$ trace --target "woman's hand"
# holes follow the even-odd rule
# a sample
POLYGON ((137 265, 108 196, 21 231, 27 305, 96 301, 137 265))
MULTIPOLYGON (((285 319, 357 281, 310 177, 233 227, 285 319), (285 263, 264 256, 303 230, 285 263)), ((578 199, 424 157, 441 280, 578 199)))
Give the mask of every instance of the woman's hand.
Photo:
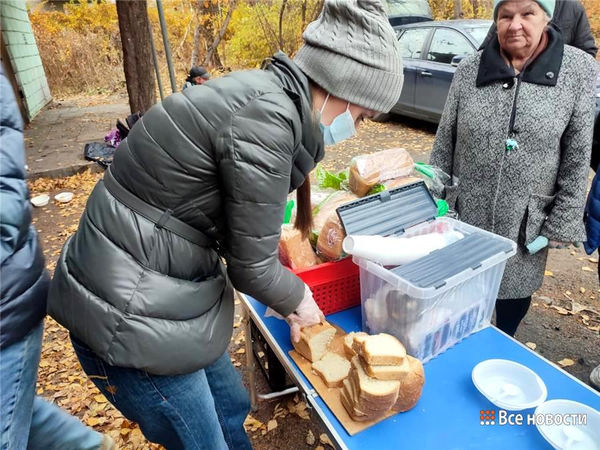
POLYGON ((548 245, 549 248, 554 249, 563 249, 569 247, 572 243, 567 242, 563 242, 559 241, 549 240, 548 245))
POLYGON ((305 284, 305 293, 303 299, 294 312, 286 317, 286 320, 290 326, 291 337, 293 342, 299 342, 300 338, 300 330, 304 327, 316 324, 324 321, 324 315, 314 300, 312 293, 309 287, 305 284))

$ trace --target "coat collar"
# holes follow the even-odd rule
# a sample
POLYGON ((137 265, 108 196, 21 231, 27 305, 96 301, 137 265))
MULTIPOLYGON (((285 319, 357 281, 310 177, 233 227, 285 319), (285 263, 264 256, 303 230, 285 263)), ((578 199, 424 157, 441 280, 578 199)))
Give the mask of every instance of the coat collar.
MULTIPOLYGON (((548 38, 548 43, 546 49, 530 64, 525 69, 521 74, 522 81, 535 84, 549 86, 556 86, 563 59, 564 47, 562 36, 552 25, 547 28, 548 38)), ((491 84, 495 82, 502 82, 511 80, 516 76, 513 68, 507 65, 500 52, 499 42, 497 36, 488 43, 482 52, 476 83, 476 87, 480 87, 491 84)))
POLYGON ((282 83, 284 91, 296 105, 302 125, 302 133, 301 142, 293 156, 293 167, 291 172, 290 193, 299 187, 318 162, 324 158, 324 147, 323 136, 317 119, 312 110, 312 97, 308 79, 287 55, 279 50, 268 63, 264 69, 275 74, 282 83))

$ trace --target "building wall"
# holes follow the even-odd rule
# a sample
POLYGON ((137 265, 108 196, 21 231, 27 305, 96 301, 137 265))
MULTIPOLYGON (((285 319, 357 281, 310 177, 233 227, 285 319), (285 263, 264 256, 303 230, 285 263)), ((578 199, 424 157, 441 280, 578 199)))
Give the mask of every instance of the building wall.
POLYGON ((2 32, 2 43, 10 60, 10 64, 19 90, 18 94, 21 98, 28 116, 24 119, 30 120, 51 100, 51 96, 42 62, 28 16, 25 2, 21 0, 0 0, 0 21, 2 32))

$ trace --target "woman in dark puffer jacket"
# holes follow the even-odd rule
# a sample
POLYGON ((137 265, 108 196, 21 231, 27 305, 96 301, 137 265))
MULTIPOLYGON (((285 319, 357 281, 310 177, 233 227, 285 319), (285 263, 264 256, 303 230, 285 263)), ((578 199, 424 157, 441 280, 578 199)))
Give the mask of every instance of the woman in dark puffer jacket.
POLYGON ((301 327, 319 322, 323 316, 304 283, 279 263, 277 248, 288 193, 299 188, 297 227, 307 234, 310 227, 310 187, 307 176, 324 154, 323 147, 353 136, 355 126, 362 118, 389 111, 401 95, 403 72, 395 35, 380 0, 326 0, 322 14, 304 32, 305 43, 293 60, 278 52, 263 70, 237 72, 172 95, 146 112, 119 146, 109 171, 91 194, 77 233, 65 244, 51 288, 48 312, 71 331, 73 344, 84 369, 108 399, 128 418, 139 423, 145 437, 170 449, 227 448, 245 449, 251 446, 242 426, 249 407, 247 395, 226 351, 233 330, 233 287, 254 297, 285 317, 296 340, 301 327))

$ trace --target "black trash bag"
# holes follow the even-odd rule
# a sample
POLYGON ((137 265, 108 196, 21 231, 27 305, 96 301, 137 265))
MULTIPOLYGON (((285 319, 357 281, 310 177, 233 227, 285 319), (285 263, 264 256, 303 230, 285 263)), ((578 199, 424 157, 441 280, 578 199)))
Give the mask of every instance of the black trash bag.
POLYGON ((109 167, 113 160, 115 149, 117 148, 105 142, 94 142, 85 144, 84 153, 84 159, 96 162, 105 169, 109 167))

